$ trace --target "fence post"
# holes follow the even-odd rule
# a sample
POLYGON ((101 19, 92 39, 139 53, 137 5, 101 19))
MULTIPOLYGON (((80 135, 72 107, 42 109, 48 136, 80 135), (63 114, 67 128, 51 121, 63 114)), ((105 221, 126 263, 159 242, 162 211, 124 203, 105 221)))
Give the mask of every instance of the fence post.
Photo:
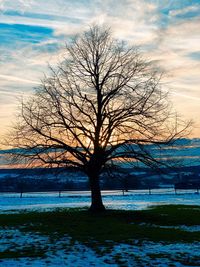
POLYGON ((175 196, 177 194, 177 190, 175 185, 174 189, 175 191, 175 196))
POLYGON ((151 188, 149 188, 149 195, 151 195, 151 188))

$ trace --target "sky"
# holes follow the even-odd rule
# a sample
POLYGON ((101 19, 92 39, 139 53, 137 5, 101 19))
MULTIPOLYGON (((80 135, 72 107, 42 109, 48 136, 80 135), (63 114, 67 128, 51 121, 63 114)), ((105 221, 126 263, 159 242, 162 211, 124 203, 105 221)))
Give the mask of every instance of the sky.
POLYGON ((89 24, 104 24, 110 26, 114 37, 125 40, 132 45, 140 46, 141 51, 147 59, 154 60, 164 72, 163 89, 168 90, 175 109, 185 120, 194 120, 194 128, 191 137, 200 137, 200 37, 200 0, 72 0, 0 0, 0 137, 6 134, 15 119, 19 103, 19 96, 30 96, 48 70, 48 64, 55 65, 62 57, 65 45, 73 35, 88 29, 89 24))

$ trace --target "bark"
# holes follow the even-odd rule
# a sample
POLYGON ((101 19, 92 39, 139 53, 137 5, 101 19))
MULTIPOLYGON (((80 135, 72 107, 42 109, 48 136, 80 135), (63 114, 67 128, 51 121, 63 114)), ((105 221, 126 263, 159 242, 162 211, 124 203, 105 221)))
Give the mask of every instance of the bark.
POLYGON ((89 174, 89 178, 91 193, 91 205, 89 209, 89 211, 96 212, 100 212, 105 210, 105 208, 103 204, 102 199, 100 187, 99 180, 99 175, 97 174, 91 174, 90 176, 89 174))

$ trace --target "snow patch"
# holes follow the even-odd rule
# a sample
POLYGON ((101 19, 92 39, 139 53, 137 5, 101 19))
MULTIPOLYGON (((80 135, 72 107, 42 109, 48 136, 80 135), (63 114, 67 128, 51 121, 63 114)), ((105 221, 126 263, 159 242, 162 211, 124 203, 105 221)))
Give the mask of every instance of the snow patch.
POLYGON ((13 252, 26 249, 30 247, 44 251, 44 256, 40 257, 40 256, 33 257, 29 256, 18 258, 5 258, 0 260, 0 266, 8 267, 17 266, 23 267, 27 266, 38 267, 53 267, 58 266, 62 267, 71 266, 81 267, 94 266, 98 267, 105 266, 137 266, 149 267, 159 266, 166 267, 171 265, 176 266, 200 266, 200 254, 199 252, 200 242, 188 243, 175 243, 157 242, 135 240, 130 244, 124 244, 122 243, 113 245, 113 247, 99 246, 98 248, 98 252, 91 246, 89 247, 76 241, 72 243, 69 236, 65 236, 51 240, 49 237, 38 234, 40 233, 25 232, 12 228, 0 229, 0 252, 4 252, 9 251, 13 252))
MULTIPOLYGON (((0 194, 0 213, 9 213, 18 212, 24 210, 49 210, 47 209, 66 207, 68 208, 73 207, 89 207, 91 199, 90 198, 90 192, 86 191, 87 192, 76 192, 62 193, 60 198, 58 192, 44 193, 34 193, 24 194, 21 199, 19 194, 0 194)), ((200 206, 200 194, 190 193, 174 194, 172 189, 168 190, 164 189, 159 189, 155 190, 152 190, 151 195, 148 194, 148 190, 141 190, 126 192, 124 196, 121 191, 113 191, 103 192, 103 201, 106 207, 112 209, 138 210, 147 208, 147 207, 155 205, 176 204, 192 205, 196 205, 200 206)))

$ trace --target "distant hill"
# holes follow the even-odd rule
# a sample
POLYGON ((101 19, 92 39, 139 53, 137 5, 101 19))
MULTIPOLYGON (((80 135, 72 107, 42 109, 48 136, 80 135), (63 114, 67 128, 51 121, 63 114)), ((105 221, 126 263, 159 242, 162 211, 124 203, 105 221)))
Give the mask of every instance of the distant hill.
MULTIPOLYGON (((88 179, 85 174, 73 168, 65 169, 52 169, 37 168, 33 169, 0 169, 0 192, 40 191, 69 190, 88 190, 89 188, 88 179)), ((131 189, 154 188, 171 187, 177 184, 196 184, 200 183, 200 165, 198 166, 189 166, 173 168, 174 169, 169 168, 161 169, 160 172, 143 167, 133 168, 121 168, 116 171, 113 171, 112 175, 105 173, 102 174, 101 179, 101 187, 104 189, 131 189)))
MULTIPOLYGON (((130 168, 124 163, 119 166, 120 171, 114 171, 112 177, 104 173, 101 178, 101 186, 105 189, 112 189, 129 187, 130 188, 141 188, 171 186, 179 183, 180 185, 188 183, 188 185, 192 183, 198 184, 200 179, 200 139, 179 139, 171 146, 161 146, 159 150, 155 145, 146 145, 146 149, 150 151, 154 156, 155 158, 174 163, 175 168, 165 168, 160 171, 147 168, 143 165, 139 164, 134 168, 130 168)), ((0 191, 37 190, 35 191, 46 190, 73 189, 88 189, 88 180, 84 173, 72 168, 64 169, 46 169, 42 168, 26 169, 21 168, 13 169, 11 165, 6 165, 5 156, 13 152, 13 150, 0 150, 0 191)), ((14 152, 18 152, 18 150, 14 150, 14 152)))

